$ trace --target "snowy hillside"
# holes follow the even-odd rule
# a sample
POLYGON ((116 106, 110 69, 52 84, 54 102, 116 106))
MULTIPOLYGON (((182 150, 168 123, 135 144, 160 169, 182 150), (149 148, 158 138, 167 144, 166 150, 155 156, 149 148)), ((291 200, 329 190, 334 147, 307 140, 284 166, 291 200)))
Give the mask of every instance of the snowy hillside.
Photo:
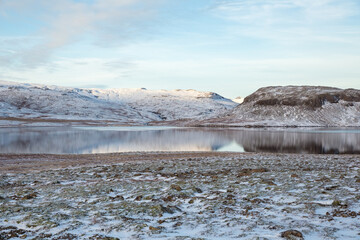
POLYGON ((303 126, 360 126, 360 90, 350 89, 345 90, 336 88, 309 86, 286 86, 282 87, 268 87, 262 88, 245 98, 243 103, 228 113, 221 116, 203 121, 197 122, 197 125, 208 126, 303 126))
POLYGON ((201 92, 193 90, 170 90, 122 89, 111 89, 107 90, 99 89, 88 89, 70 88, 32 84, 24 84, 0 81, 0 117, 3 121, 9 119, 54 120, 80 120, 103 121, 103 123, 136 124, 145 124, 152 121, 177 120, 186 118, 197 119, 202 119, 216 116, 233 108, 238 104, 215 93, 209 92, 201 92))

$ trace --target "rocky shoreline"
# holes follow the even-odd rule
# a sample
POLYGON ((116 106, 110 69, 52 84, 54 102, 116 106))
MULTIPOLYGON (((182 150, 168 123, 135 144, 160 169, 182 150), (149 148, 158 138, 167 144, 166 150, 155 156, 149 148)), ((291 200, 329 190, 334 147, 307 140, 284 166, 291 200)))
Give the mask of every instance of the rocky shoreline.
POLYGON ((219 153, 139 153, 79 155, 0 155, 0 239, 233 239, 360 239, 360 155, 267 154, 219 153))

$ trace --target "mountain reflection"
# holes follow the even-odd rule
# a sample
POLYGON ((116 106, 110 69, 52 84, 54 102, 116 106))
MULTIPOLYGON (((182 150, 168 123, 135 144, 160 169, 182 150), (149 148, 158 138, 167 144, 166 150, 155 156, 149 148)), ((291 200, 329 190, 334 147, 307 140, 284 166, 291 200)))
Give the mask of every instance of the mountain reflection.
POLYGON ((360 130, 347 130, 325 131, 321 130, 301 131, 286 130, 278 131, 260 130, 226 129, 186 128, 142 128, 138 129, 130 128, 60 128, 37 128, 0 128, 0 153, 51 153, 55 154, 70 153, 98 153, 144 151, 229 151, 295 153, 360 153, 360 130))

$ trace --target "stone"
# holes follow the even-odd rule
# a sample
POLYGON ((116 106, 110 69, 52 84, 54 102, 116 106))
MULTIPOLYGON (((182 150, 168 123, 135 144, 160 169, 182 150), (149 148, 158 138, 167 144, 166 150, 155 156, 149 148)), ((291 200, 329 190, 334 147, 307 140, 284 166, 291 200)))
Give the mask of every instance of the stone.
POLYGON ((335 200, 332 202, 332 206, 335 206, 333 207, 337 206, 341 206, 341 202, 339 200, 335 200))
POLYGON ((143 198, 144 197, 140 195, 138 196, 133 200, 137 201, 141 201, 143 198))
POLYGON ((154 231, 159 231, 160 229, 156 227, 150 226, 149 225, 149 230, 154 231))
POLYGON ((182 189, 179 185, 173 184, 173 186, 172 184, 170 188, 178 191, 181 191, 182 189))
POLYGON ((281 235, 282 238, 285 238, 289 240, 302 240, 304 239, 303 235, 300 231, 294 230, 288 230, 281 233, 281 235))
POLYGON ((202 189, 195 187, 194 186, 193 190, 198 193, 203 193, 202 189))
POLYGON ((30 194, 29 194, 22 197, 22 200, 27 200, 32 199, 37 197, 37 193, 35 192, 30 194))

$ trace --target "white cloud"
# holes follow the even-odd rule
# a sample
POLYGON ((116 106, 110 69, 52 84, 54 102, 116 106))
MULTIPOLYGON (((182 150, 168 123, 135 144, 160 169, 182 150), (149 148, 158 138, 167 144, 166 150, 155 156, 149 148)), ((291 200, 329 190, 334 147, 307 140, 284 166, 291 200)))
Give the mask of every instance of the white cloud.
POLYGON ((100 85, 105 86, 114 84, 114 82, 119 81, 119 79, 123 80, 129 73, 129 69, 125 68, 114 68, 109 71, 106 64, 110 62, 115 62, 119 61, 115 59, 87 58, 80 58, 76 59, 64 58, 55 59, 51 65, 41 65, 36 68, 27 68, 20 71, 16 69, 12 70, 0 68, 0 80, 10 80, 24 82, 28 82, 46 84, 54 84, 64 86, 70 86, 74 87, 85 86, 91 86, 100 85))
POLYGON ((328 21, 341 19, 360 14, 359 13, 359 5, 357 0, 288 0, 230 0, 218 2, 213 8, 213 11, 226 18, 246 24, 247 23, 263 25, 274 24, 299 23, 319 21, 328 21))
POLYGON ((19 49, 16 53, 0 55, 0 58, 7 59, 9 66, 24 67, 35 67, 48 62, 49 59, 55 51, 65 46, 89 36, 99 45, 107 47, 115 43, 118 44, 141 33, 143 21, 154 16, 155 9, 154 8, 161 0, 149 0, 145 2, 140 0, 99 0, 83 2, 72 0, 51 1, 47 0, 4 0, 0 2, 0 7, 4 16, 11 12, 16 12, 23 13, 30 16, 29 21, 36 19, 40 20, 45 25, 35 34, 41 40, 24 49, 19 49))
POLYGON ((358 20, 351 20, 352 17, 360 18, 360 3, 356 0, 252 0, 229 0, 225 1, 221 1, 212 7, 211 12, 218 17, 228 20, 233 23, 228 28, 228 34, 236 37, 243 36, 266 40, 271 40, 280 44, 297 44, 322 42, 331 43, 350 43, 358 46, 359 41, 360 23, 358 20))

